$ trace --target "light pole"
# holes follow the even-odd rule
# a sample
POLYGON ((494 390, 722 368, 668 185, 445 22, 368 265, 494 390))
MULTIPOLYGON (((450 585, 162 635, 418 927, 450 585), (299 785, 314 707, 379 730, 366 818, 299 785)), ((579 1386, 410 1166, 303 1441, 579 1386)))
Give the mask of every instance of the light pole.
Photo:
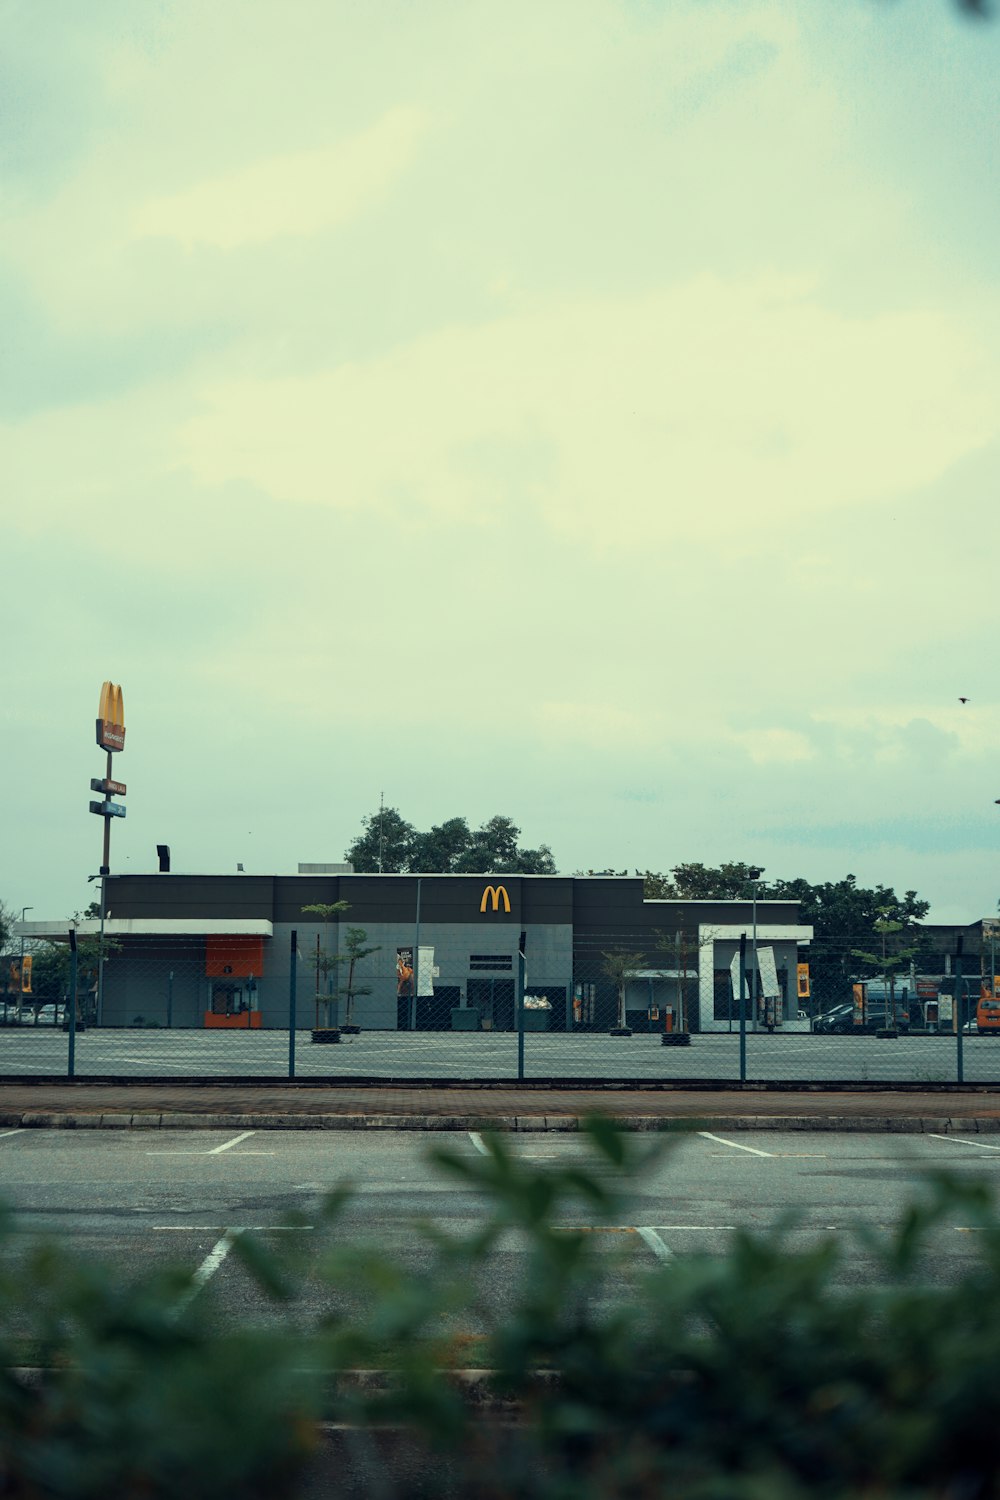
POLYGON ((763 873, 763 867, 750 866, 748 871, 748 875, 753 887, 752 894, 752 958, 751 981, 753 1032, 758 1030, 758 975, 757 942, 757 902, 758 884, 760 877, 763 873))
POLYGON ((19 1024, 22 1018, 23 1007, 24 981, 23 969, 24 959, 25 939, 23 930, 26 912, 34 909, 33 906, 24 906, 21 914, 20 951, 18 973, 19 990, 17 1000, 17 1019, 19 1024))

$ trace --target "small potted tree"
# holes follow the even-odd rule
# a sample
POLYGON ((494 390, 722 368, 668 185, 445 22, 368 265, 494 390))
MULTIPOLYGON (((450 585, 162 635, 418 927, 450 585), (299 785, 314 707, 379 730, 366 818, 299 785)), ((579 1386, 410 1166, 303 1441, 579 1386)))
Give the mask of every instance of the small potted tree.
POLYGON ((603 953, 604 963, 603 967, 605 975, 616 985, 618 1003, 617 1010, 617 1025, 609 1030, 609 1035, 617 1037, 630 1037, 633 1033, 626 1023, 626 992, 628 983, 639 975, 645 957, 639 953, 632 953, 621 950, 603 953))
MULTIPOLYGON (((697 950, 697 941, 684 929, 683 920, 675 933, 658 933, 657 948, 673 957, 676 974, 676 1006, 675 1019, 668 1029, 666 1018, 661 1037, 662 1046, 689 1046, 691 1040, 687 1022, 687 988, 689 961, 697 950)), ((668 1014, 671 1007, 665 1007, 668 1014)))
POLYGON ((896 1014, 895 981, 897 970, 907 964, 918 951, 916 946, 902 948, 891 954, 887 951, 889 938, 906 929, 904 922, 897 920, 898 909, 890 906, 879 908, 879 918, 873 925, 873 931, 881 937, 881 954, 852 949, 852 955, 881 972, 883 983, 883 994, 886 998, 885 1004, 884 1025, 876 1029, 876 1038, 898 1038, 898 1022, 896 1014))
MULTIPOLYGON (((330 975, 336 973, 342 960, 341 955, 321 943, 317 934, 315 965, 315 1023, 311 1036, 313 1043, 340 1044, 342 1028, 336 1024, 338 1018, 336 1014, 331 1025, 330 1008, 338 1002, 328 993, 330 975)), ((315 903, 301 907, 303 914, 320 916, 325 926, 349 909, 349 902, 342 900, 332 903, 315 903)))
POLYGON ((347 963, 347 981, 345 989, 347 1004, 346 1020, 340 1030, 346 1034, 359 1034, 361 1027, 354 1022, 354 1001, 357 996, 371 994, 371 986, 357 984, 357 966, 364 958, 379 951, 379 945, 367 946, 367 934, 364 928, 357 927, 348 927, 343 952, 338 955, 340 963, 347 963))

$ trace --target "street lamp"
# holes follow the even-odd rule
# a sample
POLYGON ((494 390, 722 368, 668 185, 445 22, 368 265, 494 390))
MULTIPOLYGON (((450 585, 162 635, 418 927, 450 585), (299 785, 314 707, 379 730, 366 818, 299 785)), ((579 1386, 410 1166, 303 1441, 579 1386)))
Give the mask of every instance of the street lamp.
POLYGON ((20 953, 18 973, 19 990, 17 1002, 17 1018, 19 1023, 22 1017, 24 985, 23 972, 25 938, 23 930, 26 912, 34 909, 33 906, 26 906, 22 908, 21 919, 20 946, 20 953))
POLYGON ((758 1008, 758 981, 757 936, 757 902, 758 884, 760 877, 763 873, 763 867, 750 866, 748 870, 748 876, 753 885, 752 900, 752 983, 753 1005, 753 1030, 757 1032, 758 1008))

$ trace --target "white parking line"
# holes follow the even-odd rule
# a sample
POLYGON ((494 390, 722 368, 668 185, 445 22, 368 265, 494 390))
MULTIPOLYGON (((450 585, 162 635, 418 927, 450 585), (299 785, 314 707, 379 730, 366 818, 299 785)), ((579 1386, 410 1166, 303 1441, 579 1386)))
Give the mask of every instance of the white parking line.
POLYGON ((489 1151, 482 1139, 481 1133, 476 1132, 469 1132, 469 1137, 476 1150, 485 1155, 490 1155, 489 1151))
POLYGON ((657 1229, 649 1226, 637 1226, 637 1232, 658 1259, 664 1261, 673 1258, 673 1252, 663 1239, 657 1229))
POLYGON ((211 1278, 225 1260, 235 1240, 243 1231, 239 1228, 231 1228, 226 1230, 205 1259, 192 1275, 190 1286, 178 1301, 178 1310, 185 1308, 211 1278))
POLYGON ((717 1136, 709 1132, 702 1131, 698 1134, 706 1139, 740 1150, 763 1157, 773 1157, 774 1153, 768 1152, 717 1136))
POLYGON ((707 1224, 675 1224, 657 1226, 657 1231, 663 1233, 700 1231, 709 1232, 735 1232, 739 1226, 728 1224, 721 1225, 707 1224))
POLYGON ((244 1132, 230 1140, 210 1150, 207 1154, 218 1154, 230 1149, 246 1139, 250 1138, 255 1133, 253 1130, 244 1132))
POLYGON ((21 1128, 18 1128, 0 1133, 0 1139, 6 1138, 17 1135, 27 1133, 25 1129, 21 1128))
MULTIPOLYGON (((214 1148, 206 1150, 187 1149, 171 1150, 147 1151, 143 1154, 156 1157, 169 1156, 204 1156, 221 1153, 232 1148, 256 1133, 255 1131, 246 1131, 214 1148)), ((264 1155, 273 1156, 276 1152, 248 1152, 240 1154, 259 1156, 264 1155)))
POLYGON ((990 1143, 968 1139, 928 1133, 929 1138, 945 1141, 950 1143, 977 1146, 983 1149, 1000 1151, 1000 1143, 994 1145, 990 1143))
MULTIPOLYGON (((235 1235, 245 1233, 305 1232, 314 1230, 314 1225, 248 1225, 232 1231, 224 1231, 235 1235)), ((170 1224, 172 1225, 150 1225, 150 1230, 155 1232, 218 1233, 221 1226, 191 1225, 170 1224)))

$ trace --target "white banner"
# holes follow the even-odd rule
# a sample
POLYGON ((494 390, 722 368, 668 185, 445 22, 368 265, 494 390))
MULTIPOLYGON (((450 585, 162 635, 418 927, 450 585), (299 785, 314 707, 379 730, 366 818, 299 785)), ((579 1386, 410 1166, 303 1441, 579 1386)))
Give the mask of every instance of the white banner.
POLYGON ((416 992, 418 996, 433 996, 434 990, 434 946, 420 946, 419 951, 417 969, 417 988, 416 992))
POLYGON ((767 998, 777 998, 780 994, 780 989, 778 981, 773 948, 769 947, 758 948, 757 956, 763 996, 767 998))

